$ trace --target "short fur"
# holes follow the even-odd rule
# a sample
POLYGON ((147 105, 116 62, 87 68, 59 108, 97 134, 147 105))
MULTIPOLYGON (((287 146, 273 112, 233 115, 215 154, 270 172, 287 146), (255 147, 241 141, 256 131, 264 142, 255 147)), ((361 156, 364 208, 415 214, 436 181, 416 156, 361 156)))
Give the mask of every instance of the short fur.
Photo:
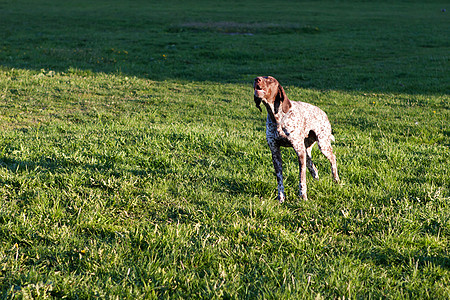
POLYGON ((320 150, 327 158, 330 162, 334 180, 339 183, 339 178, 337 169, 336 158, 333 153, 331 143, 334 139, 331 130, 331 126, 326 113, 317 107, 307 103, 293 101, 289 100, 283 88, 274 77, 269 76, 265 77, 257 77, 254 81, 254 100, 257 107, 261 110, 260 104, 263 103, 267 110, 266 133, 267 142, 272 153, 272 159, 277 179, 278 187, 278 198, 281 204, 285 199, 282 170, 282 162, 280 146, 289 147, 293 147, 298 157, 300 170, 299 196, 307 201, 306 172, 307 167, 313 177, 318 180, 318 172, 311 159, 311 154, 312 146, 317 142, 320 150))

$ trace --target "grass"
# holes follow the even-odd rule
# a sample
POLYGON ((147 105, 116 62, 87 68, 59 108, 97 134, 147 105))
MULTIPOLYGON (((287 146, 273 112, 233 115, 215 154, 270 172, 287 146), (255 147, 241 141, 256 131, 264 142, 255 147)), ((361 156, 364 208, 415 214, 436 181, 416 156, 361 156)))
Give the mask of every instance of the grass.
POLYGON ((438 2, 402 1, 376 3, 347 1, 287 2, 281 6, 269 2, 213 3, 206 1, 149 3, 145 1, 78 1, 55 5, 54 1, 0 1, 0 267, 0 294, 3 299, 52 298, 245 298, 284 299, 359 298, 450 298, 449 147, 449 48, 446 6, 438 2), (276 182, 265 137, 265 116, 254 107, 251 83, 254 76, 271 74, 280 80, 290 98, 316 104, 328 113, 336 139, 335 148, 342 185, 332 183, 328 161, 315 148, 312 154, 322 179, 317 183, 308 175, 308 202, 297 200, 298 166, 292 150, 284 149, 287 201, 281 205, 276 202, 276 182))

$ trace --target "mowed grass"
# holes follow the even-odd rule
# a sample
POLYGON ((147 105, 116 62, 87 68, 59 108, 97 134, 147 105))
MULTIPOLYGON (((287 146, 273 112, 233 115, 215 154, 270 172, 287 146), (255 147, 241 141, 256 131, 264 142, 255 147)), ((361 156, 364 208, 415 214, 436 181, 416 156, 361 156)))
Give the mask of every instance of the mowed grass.
POLYGON ((0 296, 5 299, 50 298, 210 298, 223 299, 420 298, 445 299, 450 297, 450 215, 449 42, 448 9, 443 2, 357 2, 351 1, 287 2, 282 5, 262 1, 231 4, 204 2, 90 1, 60 3, 23 0, 0 2, 0 252, 0 296), (298 164, 291 148, 283 151, 287 201, 281 205, 276 201, 276 183, 269 150, 265 141, 265 115, 254 107, 251 82, 256 75, 273 75, 282 82, 290 99, 311 102, 326 111, 332 123, 341 184, 333 184, 328 162, 315 147, 312 156, 319 170, 320 182, 307 177, 309 201, 298 201, 298 164))

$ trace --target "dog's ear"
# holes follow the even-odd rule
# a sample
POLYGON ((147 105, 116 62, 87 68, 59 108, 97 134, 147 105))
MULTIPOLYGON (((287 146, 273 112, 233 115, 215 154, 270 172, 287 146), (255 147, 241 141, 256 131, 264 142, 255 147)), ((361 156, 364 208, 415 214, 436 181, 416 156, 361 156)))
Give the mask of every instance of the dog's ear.
POLYGON ((256 106, 260 111, 261 113, 262 111, 262 110, 260 106, 261 102, 261 99, 256 97, 255 95, 254 98, 254 99, 256 106))
MULTIPOLYGON (((262 110, 260 106, 261 102, 261 99, 259 98, 254 95, 254 101, 256 105, 256 106, 260 111, 261 113, 262 111, 262 110)), ((253 85, 253 89, 257 88, 256 87, 256 83, 259 79, 259 77, 258 77, 254 79, 253 85)))
POLYGON ((281 104, 283 113, 287 113, 288 112, 292 105, 285 92, 283 88, 279 83, 278 85, 278 89, 275 100, 280 102, 281 104))

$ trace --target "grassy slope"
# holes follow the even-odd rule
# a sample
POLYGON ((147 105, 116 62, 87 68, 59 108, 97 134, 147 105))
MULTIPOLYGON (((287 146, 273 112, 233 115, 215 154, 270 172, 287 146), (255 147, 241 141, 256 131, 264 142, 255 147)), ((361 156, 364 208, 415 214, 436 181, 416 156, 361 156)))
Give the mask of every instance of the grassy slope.
POLYGON ((133 297, 266 297, 334 297, 447 298, 450 292, 449 221, 449 77, 447 13, 441 13, 442 3, 384 4, 333 2, 292 4, 267 10, 272 4, 236 4, 199 2, 166 4, 81 2, 56 6, 47 0, 36 6, 21 2, 0 2, 0 26, 5 29, 0 36, 0 129, 0 283, 2 296, 133 297), (288 202, 278 206, 270 157, 264 138, 264 117, 252 105, 251 78, 261 74, 273 74, 286 85, 289 98, 317 104, 329 114, 337 140, 335 146, 343 185, 332 184, 328 163, 316 150, 313 154, 322 180, 316 183, 308 176, 309 202, 297 202, 298 168, 292 151, 284 151, 288 202))

